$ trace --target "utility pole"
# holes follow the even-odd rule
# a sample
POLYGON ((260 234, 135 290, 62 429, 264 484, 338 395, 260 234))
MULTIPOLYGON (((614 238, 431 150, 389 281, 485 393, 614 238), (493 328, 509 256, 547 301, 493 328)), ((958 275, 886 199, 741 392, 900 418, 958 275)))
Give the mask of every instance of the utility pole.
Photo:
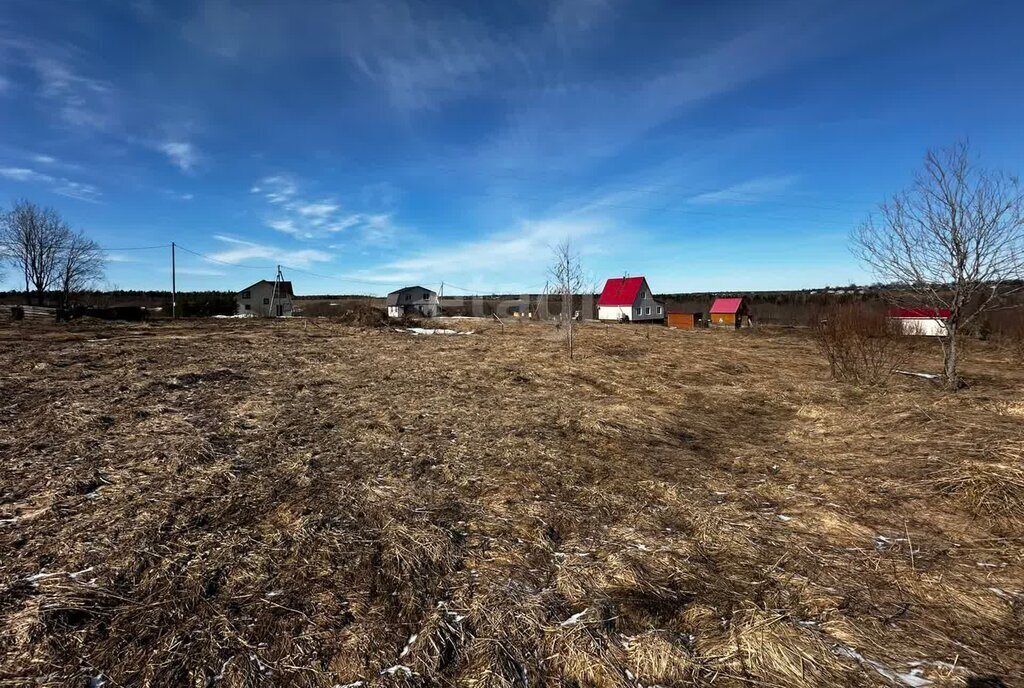
POLYGON ((442 307, 443 296, 444 282, 442 281, 440 286, 440 290, 438 304, 438 315, 439 317, 443 314, 442 307))
POLYGON ((268 311, 266 315, 271 316, 275 315, 274 310, 283 280, 283 275, 281 269, 281 265, 277 265, 277 274, 276 274, 274 287, 268 311))
POLYGON ((176 260, 175 251, 176 247, 175 242, 172 241, 171 248, 172 278, 172 319, 176 319, 176 260))

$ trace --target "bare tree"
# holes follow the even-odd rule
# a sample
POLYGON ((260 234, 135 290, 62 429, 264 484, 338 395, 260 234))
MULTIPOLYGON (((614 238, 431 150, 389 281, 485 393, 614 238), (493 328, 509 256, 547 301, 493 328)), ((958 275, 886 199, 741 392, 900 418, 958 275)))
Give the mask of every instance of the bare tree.
POLYGON ((45 291, 53 286, 58 274, 61 257, 72 231, 54 210, 38 206, 26 200, 16 202, 12 209, 3 215, 3 222, 0 228, 0 241, 3 245, 7 259, 23 274, 27 299, 32 289, 36 291, 38 303, 42 304, 45 291))
POLYGON ((585 285, 585 276, 579 254, 574 250, 571 240, 567 238, 552 248, 553 263, 548 269, 548 279, 545 295, 558 295, 560 302, 559 319, 561 327, 565 327, 565 333, 570 361, 574 354, 574 321, 575 297, 585 285))
POLYGON ((1017 178, 977 167, 965 142, 950 148, 928 152, 912 187, 881 204, 878 217, 872 216, 852 234, 853 252, 883 280, 895 283, 905 292, 904 299, 939 310, 949 310, 942 339, 945 381, 951 389, 962 385, 958 373, 958 338, 985 313, 1010 306, 1007 297, 1024 289, 1024 194, 1017 178))
POLYGON ((70 308, 71 296, 75 293, 85 290, 102 279, 105 262, 105 256, 99 245, 81 232, 75 233, 69 232, 59 257, 56 284, 60 292, 62 308, 70 308))

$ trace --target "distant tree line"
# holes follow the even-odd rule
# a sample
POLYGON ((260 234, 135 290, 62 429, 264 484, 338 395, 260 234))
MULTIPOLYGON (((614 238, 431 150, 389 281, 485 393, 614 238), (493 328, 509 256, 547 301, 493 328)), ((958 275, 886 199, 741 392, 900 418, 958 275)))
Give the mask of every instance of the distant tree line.
POLYGON ((25 199, 15 203, 11 209, 0 211, 0 252, 5 263, 13 268, 23 280, 26 300, 34 296, 37 304, 42 305, 48 293, 55 294, 60 308, 68 308, 74 295, 92 286, 103 278, 105 256, 100 246, 81 231, 74 231, 54 209, 41 207, 25 199))

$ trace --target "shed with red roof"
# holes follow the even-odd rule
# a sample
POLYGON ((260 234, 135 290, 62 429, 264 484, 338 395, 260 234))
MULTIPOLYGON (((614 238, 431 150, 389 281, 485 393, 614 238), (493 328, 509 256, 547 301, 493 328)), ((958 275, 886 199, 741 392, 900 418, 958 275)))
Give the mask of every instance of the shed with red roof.
POLYGON ((664 304, 654 298, 644 276, 612 278, 607 280, 598 301, 598 320, 625 322, 656 322, 664 319, 664 304))
POLYGON ((943 336, 947 333, 946 322, 952 312, 948 309, 939 309, 923 307, 915 307, 913 308, 891 308, 886 313, 887 318, 898 323, 903 334, 910 335, 933 336, 943 336))
POLYGON ((720 297, 715 299, 709 312, 710 325, 714 327, 740 328, 741 327, 750 326, 749 309, 746 297, 720 297))

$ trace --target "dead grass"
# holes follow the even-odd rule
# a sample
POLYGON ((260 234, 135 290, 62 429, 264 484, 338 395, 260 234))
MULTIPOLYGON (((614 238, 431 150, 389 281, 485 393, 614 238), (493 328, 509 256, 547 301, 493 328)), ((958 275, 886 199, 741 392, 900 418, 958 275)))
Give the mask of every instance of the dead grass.
MULTIPOLYGON (((1010 686, 1024 679, 1024 646, 1019 631, 1024 600, 1022 440, 1023 373, 982 342, 964 368, 977 384, 955 395, 910 378, 869 390, 833 383, 807 335, 793 331, 719 332, 586 324, 580 331, 581 359, 569 365, 547 326, 451 320, 444 326, 478 331, 470 336, 416 336, 392 329, 294 321, 0 327, 0 455, 0 686, 281 686, 403 685, 722 686, 899 685, 907 675, 944 687, 995 676, 1010 686)), ((910 366, 931 371, 938 362, 923 345, 910 366)))
POLYGON ((987 516, 1003 516, 1015 519, 1024 519, 1024 442, 1004 443, 988 450, 989 460, 975 460, 967 459, 957 462, 950 462, 930 475, 929 484, 940 493, 956 497, 972 510, 987 516))

